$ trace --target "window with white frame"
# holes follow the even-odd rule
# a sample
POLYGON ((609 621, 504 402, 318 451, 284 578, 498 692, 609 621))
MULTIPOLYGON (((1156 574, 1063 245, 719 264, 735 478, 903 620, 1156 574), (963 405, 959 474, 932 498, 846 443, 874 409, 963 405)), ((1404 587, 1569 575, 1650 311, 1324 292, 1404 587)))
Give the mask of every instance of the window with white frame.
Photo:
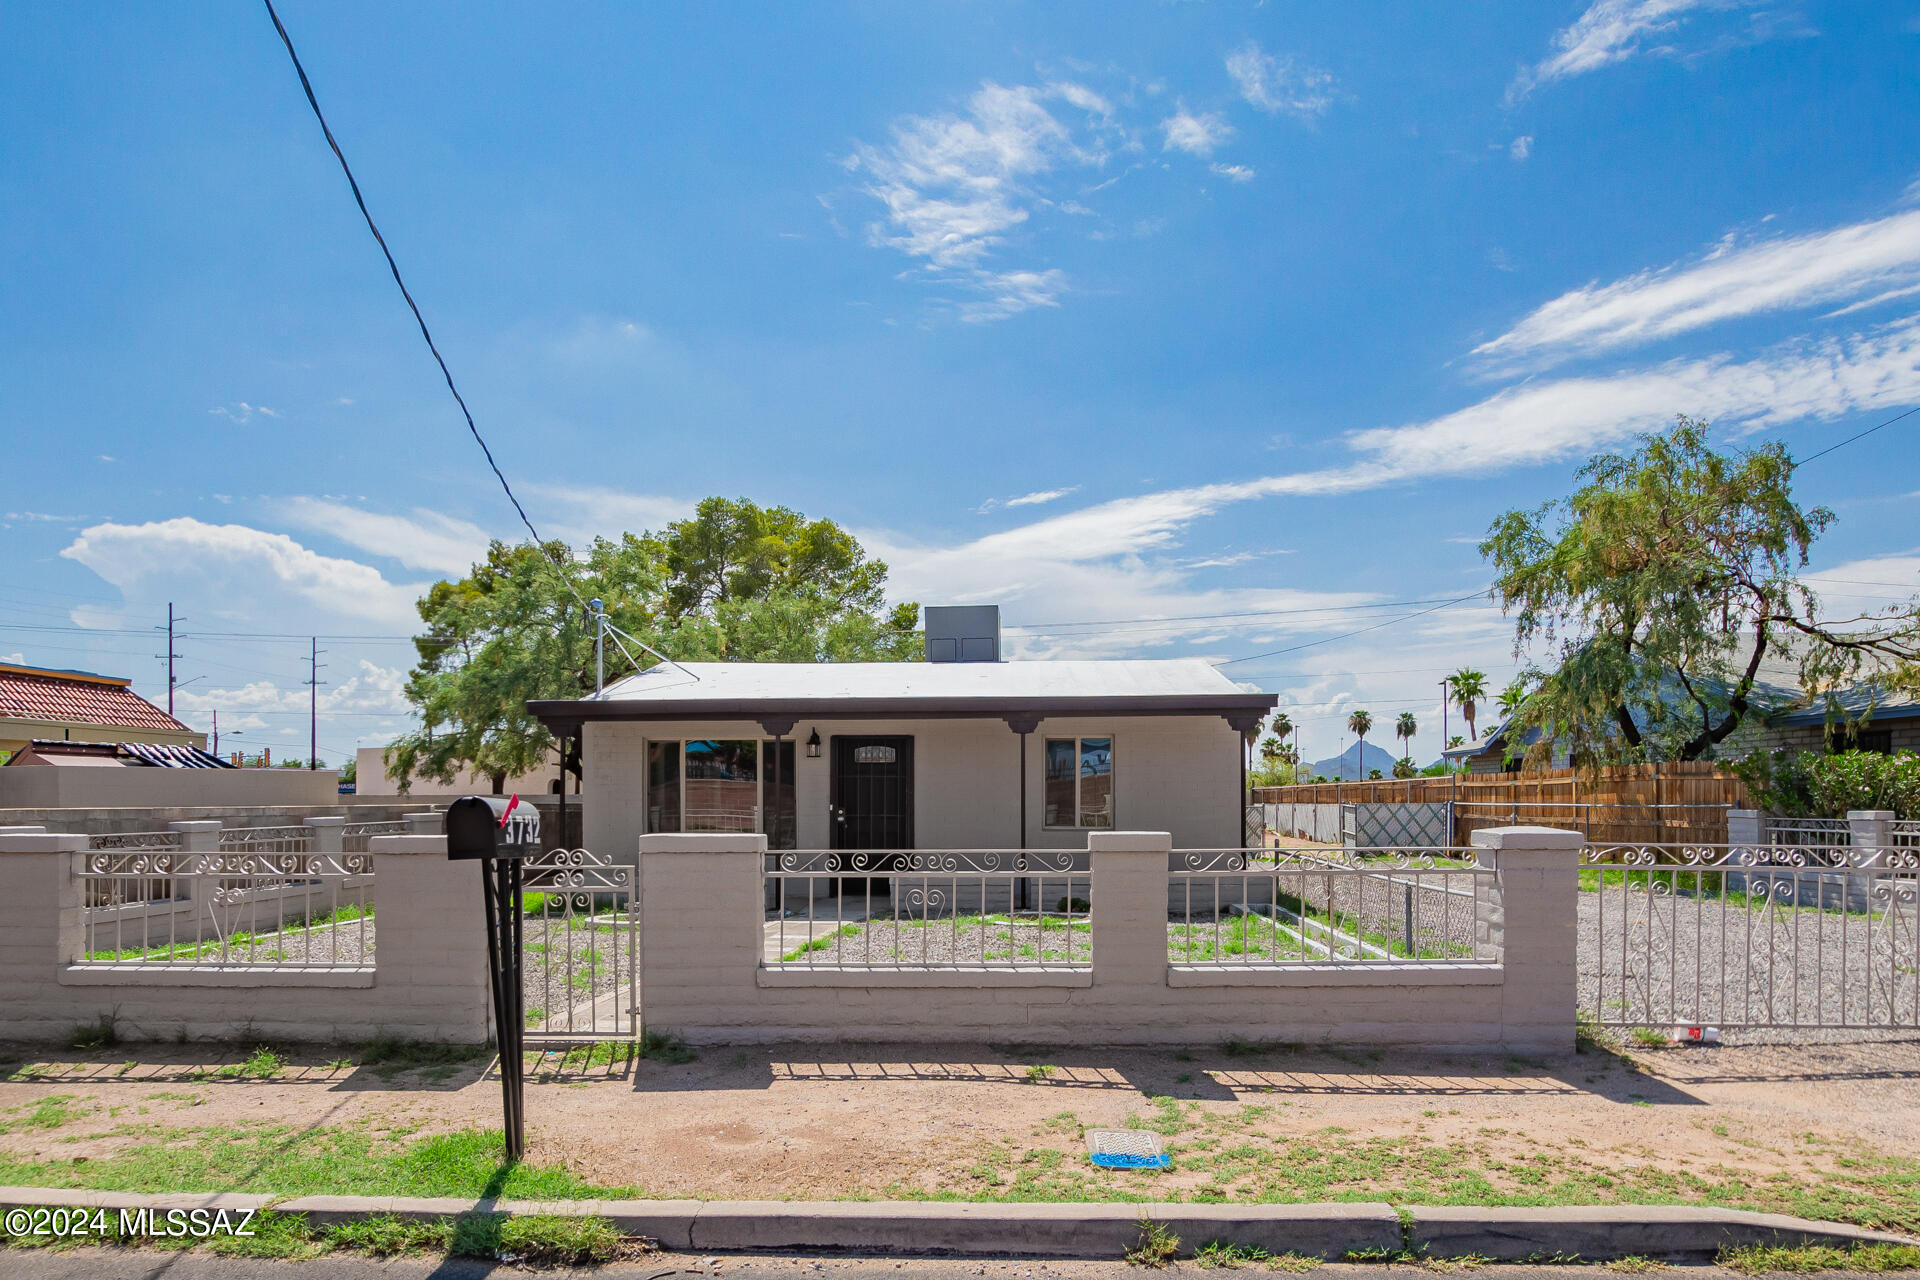
POLYGON ((1114 824, 1113 741, 1110 736, 1049 738, 1045 742, 1045 785, 1044 794, 1045 826, 1062 828, 1112 828, 1114 824))
POLYGON ((792 848, 794 804, 794 743, 790 740, 779 743, 778 784, 765 775, 761 762, 774 763, 775 743, 743 739, 694 739, 690 740, 650 740, 647 744, 646 799, 646 830, 651 833, 768 831, 771 848, 792 848), (762 820, 770 804, 775 822, 769 825, 762 820))

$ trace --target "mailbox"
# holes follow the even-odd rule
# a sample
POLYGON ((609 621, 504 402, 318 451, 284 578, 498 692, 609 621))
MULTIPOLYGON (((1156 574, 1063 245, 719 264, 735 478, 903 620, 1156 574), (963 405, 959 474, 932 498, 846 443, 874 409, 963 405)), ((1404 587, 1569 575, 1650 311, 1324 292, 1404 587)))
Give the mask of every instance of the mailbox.
POLYGON ((466 860, 527 857, 539 853, 540 821, 538 811, 533 805, 520 802, 518 798, 467 796, 453 801, 445 811, 444 824, 449 859, 466 860))

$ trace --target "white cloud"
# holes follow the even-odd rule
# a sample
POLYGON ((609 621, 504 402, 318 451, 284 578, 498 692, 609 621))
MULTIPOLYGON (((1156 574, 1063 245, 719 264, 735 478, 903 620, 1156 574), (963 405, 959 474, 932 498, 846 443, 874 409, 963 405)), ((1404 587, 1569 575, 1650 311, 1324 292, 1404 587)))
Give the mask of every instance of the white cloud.
POLYGON ((148 579, 188 577, 221 584, 226 594, 241 596, 233 604, 258 604, 253 598, 263 579, 335 615, 367 620, 401 631, 412 631, 419 623, 414 604, 426 584, 394 584, 369 565, 316 553, 285 535, 238 525, 214 525, 184 516, 136 525, 105 523, 85 528, 60 555, 84 565, 124 592, 148 579))
POLYGON ((867 175, 866 192, 886 206, 887 220, 870 228, 870 240, 921 260, 934 278, 971 286, 989 298, 964 318, 997 319, 1052 302, 1066 284, 1059 271, 993 271, 982 264, 1042 199, 1033 185, 1060 166, 1097 167, 1104 163, 1118 134, 1111 128, 1112 104, 1083 85, 1061 82, 1040 86, 1003 86, 988 81, 968 98, 964 112, 905 118, 893 127, 891 143, 881 146, 862 145, 847 161, 849 168, 867 175), (1064 104, 1082 117, 1071 123, 1055 114, 1055 104, 1064 104), (1043 278, 1043 298, 1029 289, 1023 295, 1018 286, 1043 278))
POLYGON ((1498 372, 1544 367, 1560 360, 1663 339, 1733 318, 1828 304, 1872 293, 1865 305, 1892 299, 1920 288, 1920 210, 1907 210, 1887 217, 1831 230, 1737 246, 1726 240, 1700 259, 1570 291, 1539 307, 1511 329, 1473 350, 1483 368, 1498 372))
POLYGON ((338 683, 322 684, 316 703, 310 704, 310 693, 304 685, 282 686, 273 680, 258 680, 234 687, 194 687, 176 692, 176 706, 182 715, 215 711, 235 714, 238 718, 222 726, 227 730, 264 727, 262 714, 280 712, 306 713, 315 705, 322 716, 347 712, 409 716, 414 713, 404 697, 406 670, 382 666, 361 658, 355 674, 338 683))
POLYGON ((295 526, 330 534, 357 548, 396 560, 408 568, 432 571, 454 578, 464 577, 474 563, 485 559, 489 541, 486 531, 473 524, 418 507, 408 516, 377 513, 322 498, 295 497, 275 506, 295 526))
POLYGON ((1242 96, 1250 105, 1270 114, 1283 112, 1303 117, 1312 117, 1322 113, 1331 105, 1333 78, 1327 71, 1302 65, 1287 57, 1278 57, 1264 53, 1256 43, 1250 40, 1226 58, 1226 69, 1242 96))
POLYGON ((1585 74, 1645 52, 1671 56, 1675 50, 1664 38, 1677 30, 1689 15, 1699 11, 1741 7, 1755 0, 1596 0, 1574 23, 1554 35, 1551 54, 1533 67, 1523 70, 1508 93, 1511 102, 1540 84, 1585 74))
POLYGON ((1215 164, 1210 165, 1210 171, 1235 183, 1244 183, 1252 181, 1256 176, 1256 171, 1248 166, 1237 164, 1215 164))
POLYGON ((217 406, 209 410, 210 415, 223 417, 235 424, 245 424, 256 415, 271 419, 277 419, 282 416, 279 411, 263 406, 253 405, 246 402, 238 402, 228 406, 217 406))
POLYGON ((1522 135, 1515 138, 1508 148, 1510 157, 1517 162, 1524 162, 1530 157, 1534 140, 1532 135, 1522 135))
POLYGON ((999 508, 1013 508, 1046 504, 1078 492, 1079 485, 1034 491, 1005 499, 991 498, 982 503, 976 510, 983 513, 999 508))
MULTIPOLYGON (((1743 362, 1724 355, 1669 363, 1606 377, 1572 378, 1510 387, 1447 415, 1407 426, 1350 431, 1346 440, 1357 457, 1344 466, 1146 493, 1107 501, 983 537, 966 550, 996 568, 984 578, 989 599, 995 582, 1022 583, 1022 564, 1048 564, 1060 578, 1079 580, 1067 567, 1124 562, 1172 547, 1191 524, 1236 503, 1281 496, 1328 496, 1373 489, 1417 479, 1460 474, 1485 475, 1507 467, 1559 462, 1667 425, 1678 412, 1711 418, 1726 432, 1745 432, 1903 405, 1920 398, 1920 315, 1878 330, 1817 342, 1795 341, 1743 362)), ((969 571, 959 563, 940 559, 942 567, 964 579, 969 571)))
POLYGON ((999 320, 1036 308, 1058 306, 1058 296, 1067 289, 1065 274, 1055 268, 1043 271, 981 272, 975 276, 976 287, 987 293, 987 297, 961 303, 957 309, 962 320, 977 323, 999 320))
POLYGON ((1224 118, 1215 113, 1191 112, 1181 105, 1174 114, 1162 121, 1161 127, 1164 139, 1163 150, 1180 150, 1203 158, 1210 157, 1214 150, 1232 137, 1234 131, 1224 118))

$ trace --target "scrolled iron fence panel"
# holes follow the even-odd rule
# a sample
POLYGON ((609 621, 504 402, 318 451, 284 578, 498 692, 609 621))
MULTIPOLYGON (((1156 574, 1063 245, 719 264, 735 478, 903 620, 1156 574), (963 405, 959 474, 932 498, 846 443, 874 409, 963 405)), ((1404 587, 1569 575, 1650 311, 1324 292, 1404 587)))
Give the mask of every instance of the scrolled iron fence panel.
POLYGON ((139 969, 188 966, 220 969, 279 968, 371 969, 374 945, 372 860, 368 855, 246 851, 192 852, 163 848, 94 849, 76 855, 74 873, 82 885, 83 929, 77 964, 139 969), (155 880, 165 880, 171 889, 165 900, 150 897, 155 880))
POLYGON ((1852 844, 1852 826, 1848 819, 1841 818, 1773 818, 1768 820, 1766 830, 1768 843, 1775 847, 1800 848, 1804 850, 1844 847, 1852 844))
MULTIPOLYGON (((157 831, 89 834, 88 850, 140 850, 163 851, 180 849, 182 843, 180 833, 169 830, 157 831)), ((171 877, 156 874, 137 883, 123 884, 120 889, 135 894, 140 901, 153 902, 170 901, 174 895, 174 885, 171 877)), ((87 885, 83 901, 88 908, 115 905, 108 897, 109 890, 105 886, 87 885)))
POLYGON ((1892 822, 1889 833, 1895 847, 1906 849, 1920 849, 1920 820, 1905 819, 1892 822))
POLYGON ((1498 959, 1488 924, 1496 899, 1495 875, 1472 848, 1433 846, 1372 850, 1330 849, 1193 849, 1176 851, 1171 878, 1168 935, 1168 961, 1176 967, 1289 967, 1331 964, 1412 964, 1487 963, 1498 959))
POLYGON ((1602 1026, 1810 1029, 1920 1029, 1920 850, 1827 844, 1769 845, 1590 845, 1581 853, 1579 909, 1579 1000, 1582 1016, 1602 1026))
POLYGON ((968 850, 800 850, 770 855, 764 874, 767 908, 763 962, 769 968, 848 969, 1076 969, 1091 966, 1093 941, 1091 917, 1092 878, 1085 850, 976 849, 968 850))
POLYGON ((638 931, 634 900, 637 864, 582 848, 555 848, 524 860, 521 933, 523 997, 526 1041, 545 1044, 637 1038, 640 1032, 638 931))
POLYGON ((349 852, 366 852, 370 847, 370 839, 380 836, 406 835, 410 833, 410 825, 404 820, 369 822, 349 822, 342 826, 342 846, 349 852))
POLYGON ((304 852, 310 847, 311 830, 303 826, 270 826, 263 827, 222 829, 219 833, 218 846, 223 851, 268 852, 304 852))

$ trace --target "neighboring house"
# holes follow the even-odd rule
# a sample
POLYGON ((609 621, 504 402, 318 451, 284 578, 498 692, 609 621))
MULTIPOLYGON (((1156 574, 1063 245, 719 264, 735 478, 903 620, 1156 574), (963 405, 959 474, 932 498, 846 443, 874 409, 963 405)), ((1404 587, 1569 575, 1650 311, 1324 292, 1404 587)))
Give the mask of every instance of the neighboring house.
POLYGON ((530 709, 557 732, 584 735, 584 842, 593 849, 628 851, 643 833, 766 831, 772 848, 835 849, 1083 848, 1089 829, 1169 830, 1177 847, 1237 847, 1242 843, 1244 735, 1277 705, 1275 695, 1245 691, 1204 661, 1001 661, 997 608, 926 609, 928 662, 856 663, 663 663, 583 700, 530 702, 530 709))
MULTIPOLYGON (((1802 687, 1797 657, 1790 648, 1766 656, 1757 672, 1749 712, 1738 731, 1722 745, 1738 756, 1757 749, 1781 748, 1815 750, 1920 751, 1920 699, 1910 693, 1894 692, 1867 680, 1834 696, 1841 713, 1832 733, 1828 731, 1827 698, 1802 687)), ((1538 729, 1527 729, 1517 744, 1512 744, 1509 721, 1501 720, 1481 740, 1445 751, 1442 756, 1452 763, 1466 762, 1469 773, 1499 773, 1518 766, 1506 763, 1511 748, 1516 758, 1540 738, 1538 729)), ((1682 691, 1674 689, 1668 699, 1675 708, 1686 705, 1682 691)), ((1556 753, 1552 767, 1566 767, 1565 753, 1556 753)))
POLYGON ((19 751, 35 740, 118 743, 140 743, 204 748, 206 737, 131 691, 129 678, 0 663, 0 752, 19 751))

